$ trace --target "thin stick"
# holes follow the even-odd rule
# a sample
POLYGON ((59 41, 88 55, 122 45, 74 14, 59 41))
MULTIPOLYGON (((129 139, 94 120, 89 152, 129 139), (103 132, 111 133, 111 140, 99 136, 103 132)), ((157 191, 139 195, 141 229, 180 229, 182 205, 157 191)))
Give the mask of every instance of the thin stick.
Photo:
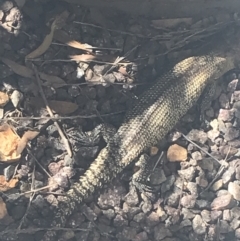
MULTIPOLYGON (((52 111, 49 106, 48 102, 45 96, 41 83, 41 81, 38 74, 37 70, 33 64, 33 67, 37 81, 37 82, 39 89, 40 94, 43 100, 45 105, 48 112, 51 117, 54 117, 54 115, 52 111)), ((54 123, 57 129, 65 147, 67 151, 69 156, 72 157, 72 153, 69 142, 68 141, 60 127, 57 121, 55 120, 53 120, 54 123)))

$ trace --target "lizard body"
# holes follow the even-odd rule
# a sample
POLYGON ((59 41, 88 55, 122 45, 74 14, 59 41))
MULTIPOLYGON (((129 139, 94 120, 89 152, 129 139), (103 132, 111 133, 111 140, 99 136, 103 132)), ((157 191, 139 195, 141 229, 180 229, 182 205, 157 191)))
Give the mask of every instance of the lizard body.
MULTIPOLYGON (((142 153, 148 148, 158 143, 177 123, 180 119, 198 100, 207 85, 235 67, 233 58, 224 56, 220 57, 212 55, 203 55, 205 56, 191 57, 180 62, 172 69, 167 73, 158 79, 154 85, 141 95, 134 105, 126 114, 125 120, 122 125, 112 139, 101 152, 84 175, 80 177, 79 181, 73 185, 62 202, 60 204, 52 225, 54 227, 64 227, 67 219, 81 203, 98 189, 109 182, 120 173, 142 153)), ((55 231, 48 231, 43 238, 44 241, 54 240, 55 231)))

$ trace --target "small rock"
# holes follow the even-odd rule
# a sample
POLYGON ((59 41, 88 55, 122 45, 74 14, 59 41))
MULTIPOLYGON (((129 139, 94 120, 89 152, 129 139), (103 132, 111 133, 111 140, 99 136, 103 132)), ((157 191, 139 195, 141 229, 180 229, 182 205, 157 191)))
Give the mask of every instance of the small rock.
POLYGON ((221 131, 216 130, 211 130, 207 132, 208 138, 213 142, 215 142, 215 140, 218 136, 219 138, 220 132, 221 131))
POLYGON ((219 151, 224 158, 227 156, 234 156, 237 152, 238 154, 238 149, 232 146, 226 145, 225 146, 221 146, 219 149, 219 151))
POLYGON ((207 109, 205 113, 207 117, 212 118, 214 117, 215 113, 214 114, 214 110, 211 106, 209 109, 207 109))
POLYGON ((149 178, 150 180, 151 185, 156 186, 156 187, 165 182, 167 179, 165 175, 165 173, 163 169, 162 168, 158 168, 158 166, 151 174, 149 178))
POLYGON ((235 218, 231 221, 230 226, 233 230, 237 230, 235 229, 239 228, 240 224, 240 220, 239 220, 236 218, 235 218))
POLYGON ((192 226, 195 233, 199 235, 201 235, 205 233, 206 231, 206 226, 200 215, 196 215, 193 220, 192 222, 192 226))
POLYGON ((108 209, 106 210, 102 210, 103 215, 105 216, 110 220, 114 218, 115 216, 116 215, 114 210, 112 209, 108 209))
POLYGON ((196 183, 194 182, 188 182, 187 184, 187 188, 193 196, 197 197, 198 195, 198 188, 196 183))
POLYGON ((175 193, 171 193, 168 198, 167 201, 167 203, 169 206, 176 207, 178 206, 180 197, 180 194, 175 193))
POLYGON ((237 206, 235 207, 230 210, 231 214, 231 217, 236 218, 238 218, 239 220, 240 216, 240 207, 237 206))
POLYGON ((197 142, 203 144, 207 141, 208 138, 206 133, 203 131, 195 129, 194 129, 190 131, 187 136, 189 139, 195 142, 197 142))
POLYGON ((154 227, 154 240, 164 240, 164 238, 169 237, 173 236, 172 235, 172 234, 169 229, 166 228, 164 224, 160 224, 154 227))
POLYGON ((225 134, 224 133, 224 138, 228 141, 234 140, 235 139, 239 137, 239 130, 235 128, 231 127, 229 128, 227 128, 225 134))
POLYGON ((208 186, 208 182, 206 178, 204 177, 206 176, 198 176, 200 177, 196 177, 196 182, 200 187, 205 188, 208 186))
POLYGON ((17 90, 14 90, 10 97, 14 107, 17 108, 23 99, 23 94, 17 90))
POLYGON ((228 109, 230 105, 229 103, 229 99, 225 93, 222 93, 219 97, 219 101, 221 108, 228 109))
POLYGON ((238 201, 240 201, 240 187, 237 183, 233 182, 230 182, 228 185, 228 191, 233 197, 235 199, 238 201))
POLYGON ((196 169, 197 168, 191 167, 188 168, 184 170, 179 170, 178 173, 181 178, 187 181, 192 181, 195 175, 196 169))
POLYGON ((223 195, 216 198, 215 198, 211 204, 211 209, 214 210, 223 210, 228 208, 232 208, 234 206, 234 202, 233 202, 234 200, 232 195, 230 194, 226 194, 228 195, 223 195))
POLYGON ((233 96, 233 100, 236 102, 240 101, 240 90, 236 90, 235 92, 234 90, 233 96))
POLYGON ((121 215, 118 214, 118 216, 117 214, 113 221, 115 227, 122 227, 128 225, 128 220, 124 219, 121 215))
POLYGON ((240 119, 240 101, 238 101, 234 103, 233 108, 234 113, 236 118, 240 119))
POLYGON ((191 212, 192 211, 188 209, 183 207, 181 212, 181 216, 182 214, 183 216, 184 221, 186 219, 190 219, 190 220, 194 218, 196 214, 191 212))
POLYGON ((225 124, 222 120, 219 120, 219 131, 223 133, 225 133, 227 128, 225 124))
POLYGON ((220 220, 219 223, 219 232, 222 233, 226 233, 226 234, 232 231, 230 226, 229 226, 228 222, 224 220, 220 220))
POLYGON ((122 231, 122 236, 127 240, 131 240, 135 238, 137 233, 136 232, 136 228, 128 227, 124 227, 122 231))
POLYGON ((222 218, 222 211, 218 210, 214 210, 212 211, 211 212, 211 219, 213 223, 215 221, 222 218))
MULTIPOLYGON (((237 93, 236 88, 238 84, 238 79, 236 79, 232 80, 232 81, 228 83, 227 91, 232 93, 236 93, 236 91, 237 93)), ((239 94, 240 96, 240 92, 239 90, 239 94)), ((240 97, 239 95, 239 99, 240 101, 240 97)))
POLYGON ((148 199, 144 200, 144 201, 141 206, 141 208, 143 212, 143 213, 147 213, 151 211, 152 209, 152 204, 150 200, 148 199))
POLYGON ((197 161, 202 160, 202 154, 198 151, 196 151, 191 154, 191 155, 193 159, 197 161))
POLYGON ((230 122, 233 118, 234 116, 234 112, 233 110, 221 109, 219 111, 218 120, 226 121, 230 122))
POLYGON ((176 144, 170 146, 167 152, 167 157, 170 162, 182 161, 186 161, 187 159, 187 152, 186 148, 183 148, 183 147, 176 144))
POLYGON ((235 237, 239 239, 240 239, 240 228, 239 228, 235 230, 235 237))
POLYGON ((223 211, 223 220, 227 221, 231 221, 232 217, 231 216, 230 210, 228 209, 224 210, 223 211))
POLYGON ((194 208, 194 207, 196 203, 196 197, 195 197, 192 195, 187 195, 183 197, 182 197, 180 202, 183 207, 188 208, 194 208))
POLYGON ((157 154, 159 150, 159 148, 154 146, 150 148, 150 156, 152 156, 157 155, 157 154))
POLYGON ((118 184, 111 187, 106 190, 105 191, 103 194, 101 194, 98 200, 98 205, 99 203, 100 208, 104 209, 105 208, 109 208, 119 206, 121 205, 121 201, 124 197, 126 195, 126 191, 124 187, 120 184, 118 182, 118 184))
POLYGON ((136 235, 137 236, 133 238, 133 241, 148 241, 149 239, 147 235, 147 232, 144 231, 139 233, 136 235))
POLYGON ((217 119, 215 119, 210 122, 210 126, 211 126, 213 130, 218 130, 218 128, 219 124, 217 119))
POLYGON ((171 132, 168 136, 168 141, 170 142, 174 142, 178 140, 182 135, 181 133, 177 131, 175 131, 171 132))
POLYGON ((214 167, 213 163, 213 159, 209 157, 205 158, 198 162, 199 166, 204 170, 209 170, 207 171, 212 172, 214 167))
POLYGON ((197 200, 196 203, 196 207, 198 207, 200 209, 209 208, 210 207, 210 203, 206 200, 200 199, 201 200, 197 200))
POLYGON ((229 168, 223 173, 222 177, 223 183, 224 185, 230 183, 228 182, 232 181, 235 175, 235 171, 236 171, 234 167, 229 166, 229 168))
POLYGON ((164 193, 170 190, 175 181, 176 180, 175 175, 170 175, 172 176, 168 176, 166 181, 163 183, 162 184, 161 188, 161 192, 164 193))
POLYGON ((55 175, 59 172, 62 167, 62 163, 58 162, 59 163, 53 162, 49 164, 48 168, 49 172, 53 175, 55 175))
POLYGON ((205 223, 209 223, 211 220, 211 212, 207 210, 203 210, 201 213, 202 218, 205 223))
POLYGON ((217 181, 212 185, 211 189, 214 191, 216 191, 222 188, 223 184, 223 180, 221 179, 217 181))
MULTIPOLYGON (((160 220, 159 220, 160 218, 157 212, 151 212, 146 218, 146 223, 148 223, 148 225, 152 227, 158 224, 160 220)), ((164 210, 163 212, 165 213, 164 210)))
POLYGON ((132 186, 130 186, 130 188, 129 193, 125 196, 123 200, 126 201, 126 202, 128 205, 134 207, 132 206, 137 206, 137 205, 139 202, 138 194, 137 193, 136 188, 135 188, 132 186))

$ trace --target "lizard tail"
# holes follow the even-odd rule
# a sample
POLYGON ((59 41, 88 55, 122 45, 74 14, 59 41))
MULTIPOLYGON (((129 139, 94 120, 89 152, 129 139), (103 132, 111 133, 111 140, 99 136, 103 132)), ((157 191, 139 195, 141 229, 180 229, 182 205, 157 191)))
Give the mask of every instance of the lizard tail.
POLYGON ((106 146, 99 154, 95 160, 84 174, 84 175, 80 177, 79 181, 72 185, 71 189, 67 192, 60 204, 57 212, 53 219, 52 225, 52 230, 46 232, 42 240, 43 241, 51 241, 56 240, 56 230, 53 229, 64 227, 67 221, 67 219, 85 199, 92 195, 96 190, 101 188, 104 184, 109 182, 112 178, 116 177, 117 174, 121 168, 119 168, 115 160, 117 154, 112 152, 113 149, 108 146, 106 146))

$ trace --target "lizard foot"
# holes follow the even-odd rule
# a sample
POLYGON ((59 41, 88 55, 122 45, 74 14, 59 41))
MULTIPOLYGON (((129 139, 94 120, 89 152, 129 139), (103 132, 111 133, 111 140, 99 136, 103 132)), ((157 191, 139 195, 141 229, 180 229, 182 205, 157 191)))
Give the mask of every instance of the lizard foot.
POLYGON ((142 154, 139 159, 135 165, 140 168, 139 169, 137 172, 135 172, 132 178, 132 185, 133 185, 141 192, 154 192, 154 188, 150 185, 149 178, 151 174, 152 170, 152 165, 150 165, 150 157, 146 154, 142 154))

